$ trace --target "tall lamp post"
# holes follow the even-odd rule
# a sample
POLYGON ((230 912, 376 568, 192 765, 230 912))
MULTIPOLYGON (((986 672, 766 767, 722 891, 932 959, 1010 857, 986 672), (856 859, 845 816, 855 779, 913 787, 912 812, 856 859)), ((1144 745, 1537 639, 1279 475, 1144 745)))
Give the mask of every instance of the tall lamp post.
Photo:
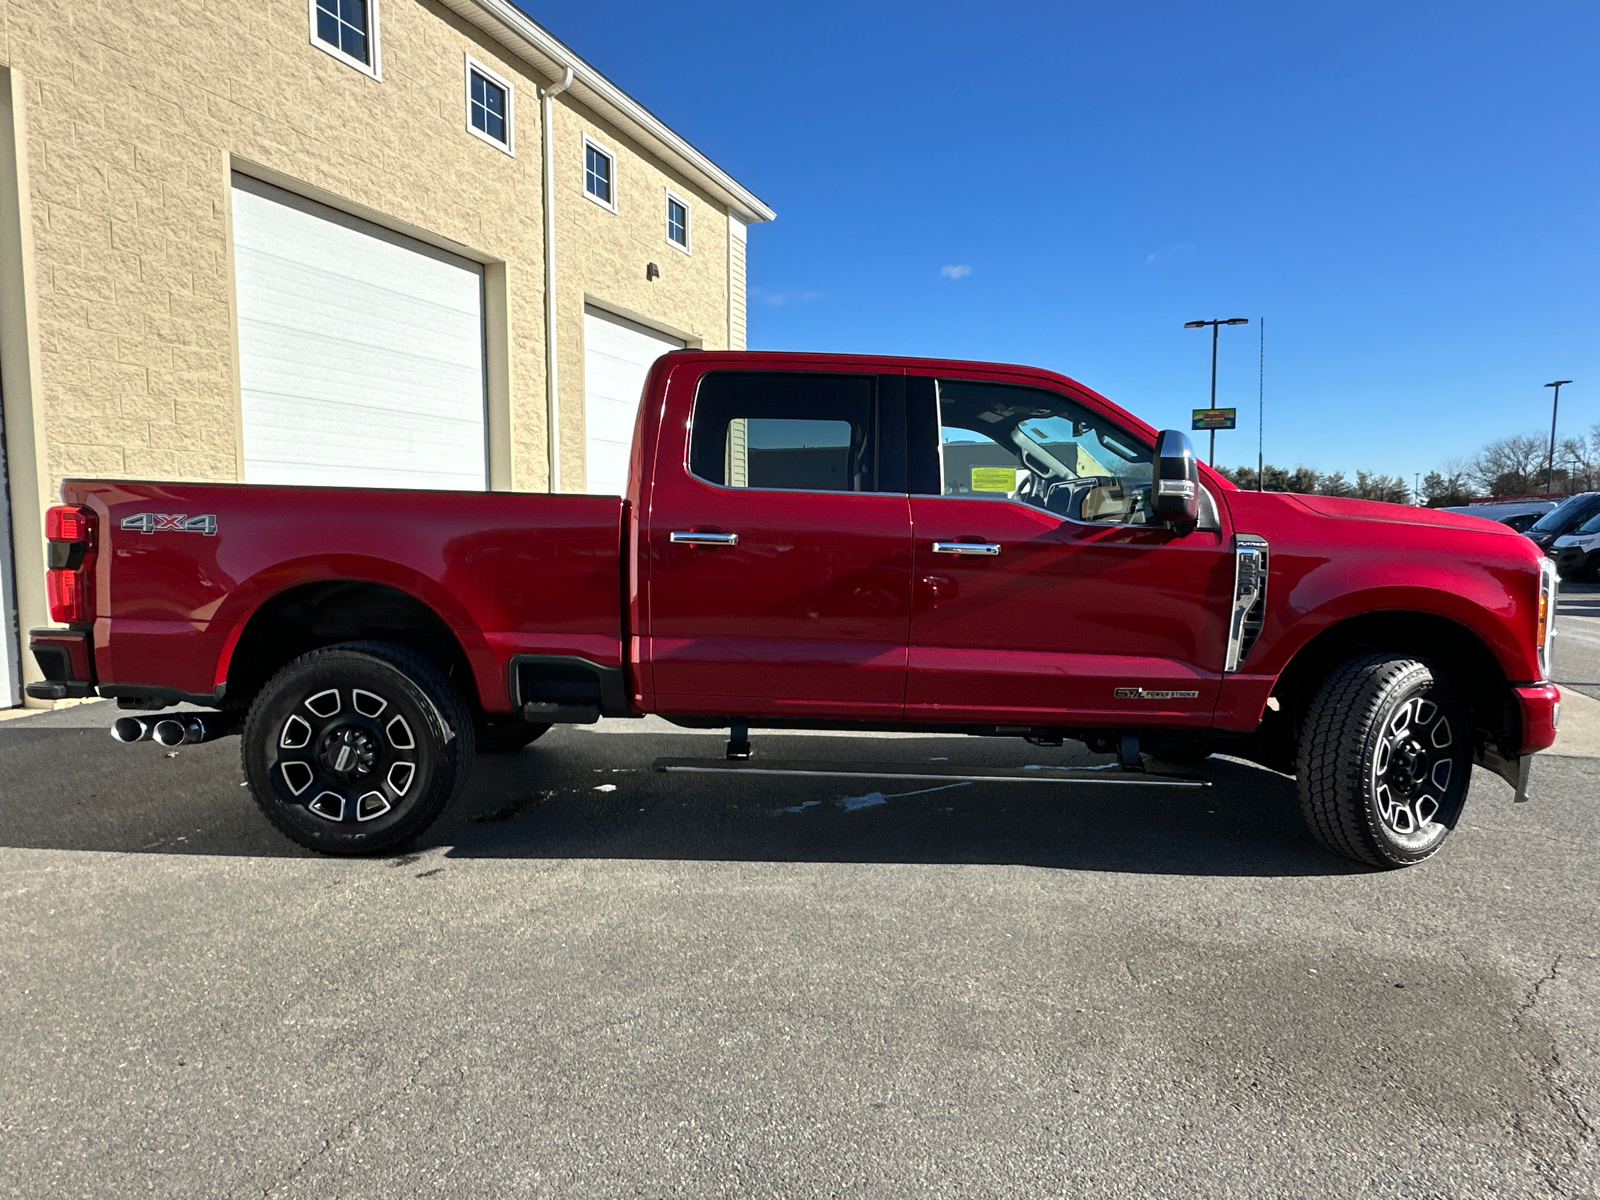
MULTIPOLYGON (((1199 320, 1186 322, 1183 328, 1192 328, 1211 327, 1213 331, 1213 341, 1211 371, 1211 398, 1209 408, 1216 409, 1217 356, 1218 352, 1218 327, 1224 325, 1244 325, 1249 323, 1247 318, 1231 318, 1227 319, 1199 320)), ((1210 435, 1207 464, 1214 466, 1215 436, 1215 429, 1211 429, 1210 435)))
POLYGON ((1552 427, 1549 448, 1549 457, 1547 471, 1547 493, 1553 492, 1553 469, 1558 407, 1559 401, 1559 391, 1562 386, 1574 381, 1568 380, 1550 382, 1543 386, 1554 388, 1552 410, 1552 427))

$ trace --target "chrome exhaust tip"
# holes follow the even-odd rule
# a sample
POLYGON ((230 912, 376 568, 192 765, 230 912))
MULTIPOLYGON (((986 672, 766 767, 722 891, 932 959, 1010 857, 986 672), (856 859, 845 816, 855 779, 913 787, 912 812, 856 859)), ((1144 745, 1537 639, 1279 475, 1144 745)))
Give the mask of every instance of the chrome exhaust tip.
POLYGON ((167 718, 155 723, 150 735, 158 744, 169 748, 178 746, 195 739, 191 738, 191 732, 187 721, 171 718, 167 718))
POLYGON ((135 743, 150 737, 152 732, 149 724, 140 718, 125 716, 116 719, 111 728, 111 735, 117 741, 123 743, 135 743))

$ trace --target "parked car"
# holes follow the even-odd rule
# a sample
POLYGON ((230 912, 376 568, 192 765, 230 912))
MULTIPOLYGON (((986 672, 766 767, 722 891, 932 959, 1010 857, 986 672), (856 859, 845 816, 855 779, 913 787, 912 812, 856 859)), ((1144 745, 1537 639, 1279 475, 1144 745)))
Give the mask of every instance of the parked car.
MULTIPOLYGON (((109 696, 136 712, 194 701, 216 714, 118 721, 121 739, 201 740, 242 730, 244 773, 260 809, 291 839, 328 854, 388 852, 420 834, 460 790, 476 751, 511 751, 560 724, 655 713, 684 726, 731 729, 727 759, 662 760, 661 769, 974 778, 945 764, 791 764, 750 757, 750 727, 1015 735, 1052 746, 1069 737, 1117 757, 1112 770, 1048 768, 1053 781, 1197 787, 1205 779, 1145 767, 1224 751, 1294 775, 1310 832, 1333 852, 1373 866, 1405 866, 1435 854, 1462 813, 1475 762, 1500 773, 1524 798, 1533 754, 1555 742, 1559 695, 1549 673, 1556 572, 1529 541, 1497 525, 1440 511, 1339 498, 1242 491, 1198 461, 1184 432, 1152 428, 1077 382, 1042 369, 929 359, 679 351, 654 362, 638 413, 626 497, 364 490, 72 479, 49 516, 51 613, 65 628, 33 631, 30 644, 48 680, 28 687, 34 697, 109 696)), ((977 777, 1035 781, 1047 776, 998 768, 977 777)))
POLYGON ((1533 526, 1542 516, 1544 512, 1527 512, 1499 518, 1499 522, 1516 532, 1521 533, 1525 532, 1533 526))
POLYGON ((1543 553, 1550 554, 1556 539, 1572 532, 1600 513, 1600 492, 1584 492, 1569 497, 1529 528, 1526 534, 1543 553))
POLYGON ((1547 513, 1557 507, 1556 502, 1548 500, 1515 500, 1511 501, 1491 501, 1447 508, 1440 510, 1474 516, 1500 523, 1518 532, 1523 532, 1547 513))
POLYGON ((1600 514, 1597 514, 1571 533, 1558 537, 1552 545, 1550 553, 1554 560, 1558 571, 1563 578, 1600 581, 1600 514))

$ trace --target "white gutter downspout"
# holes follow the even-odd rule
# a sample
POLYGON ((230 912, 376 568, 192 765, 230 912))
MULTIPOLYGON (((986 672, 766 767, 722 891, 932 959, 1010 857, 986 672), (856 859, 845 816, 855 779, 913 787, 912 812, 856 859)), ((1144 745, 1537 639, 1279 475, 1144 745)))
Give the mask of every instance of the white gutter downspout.
POLYGON ((543 219, 545 274, 545 293, 548 489, 552 493, 560 491, 559 393, 557 363, 557 318, 556 295, 554 148, 553 127, 553 99, 572 85, 574 74, 572 67, 568 66, 561 81, 540 90, 543 163, 543 219))

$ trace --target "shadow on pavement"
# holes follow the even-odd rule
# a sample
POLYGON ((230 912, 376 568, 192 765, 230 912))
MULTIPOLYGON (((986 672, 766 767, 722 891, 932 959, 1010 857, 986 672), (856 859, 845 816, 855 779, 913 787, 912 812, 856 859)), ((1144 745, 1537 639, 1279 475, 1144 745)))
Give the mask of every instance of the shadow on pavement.
MULTIPOLYGON (((1302 826, 1292 780, 1242 763, 1214 758, 1202 769, 1217 785, 1205 791, 1079 785, 907 782, 863 779, 767 777, 736 779, 652 773, 650 763, 657 756, 717 756, 720 735, 601 733, 559 728, 513 756, 482 757, 461 799, 410 851, 442 848, 454 858, 605 859, 1016 865, 1138 873, 1265 876, 1337 875, 1356 870, 1317 848, 1302 826)), ((100 728, 0 727, 0 845, 85 851, 316 858, 280 835, 260 814, 242 783, 236 737, 169 753, 152 744, 118 746, 100 728)), ((1007 765, 1103 762, 1075 746, 1041 750, 1014 739, 757 736, 757 753, 768 757, 1007 765)))

